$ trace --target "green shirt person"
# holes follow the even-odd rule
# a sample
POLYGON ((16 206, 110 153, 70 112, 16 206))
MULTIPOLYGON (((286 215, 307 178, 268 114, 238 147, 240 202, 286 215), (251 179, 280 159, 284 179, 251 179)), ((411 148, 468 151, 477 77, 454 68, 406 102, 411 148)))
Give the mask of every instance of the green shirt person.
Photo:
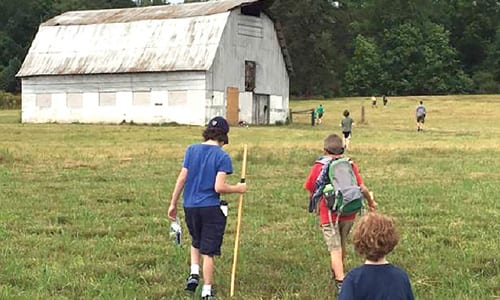
POLYGON ((320 123, 321 125, 323 115, 324 113, 324 109, 321 103, 317 108, 316 111, 316 117, 318 126, 320 123))

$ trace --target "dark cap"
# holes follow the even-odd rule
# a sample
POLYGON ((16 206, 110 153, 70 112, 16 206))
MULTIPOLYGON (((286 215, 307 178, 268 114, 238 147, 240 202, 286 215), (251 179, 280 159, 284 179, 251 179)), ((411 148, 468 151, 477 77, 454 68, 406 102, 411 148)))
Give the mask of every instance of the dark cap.
POLYGON ((228 144, 228 137, 227 135, 229 131, 229 125, 225 118, 221 117, 222 116, 218 116, 213 118, 209 121, 209 122, 207 126, 208 129, 213 128, 217 128, 221 129, 225 136, 222 141, 226 144, 228 144))

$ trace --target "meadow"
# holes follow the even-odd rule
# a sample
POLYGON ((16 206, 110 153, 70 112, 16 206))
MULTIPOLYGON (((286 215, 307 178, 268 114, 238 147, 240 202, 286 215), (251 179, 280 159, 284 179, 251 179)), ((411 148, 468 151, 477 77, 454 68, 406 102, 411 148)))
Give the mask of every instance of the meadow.
MULTIPOLYGON (((232 127, 230 133, 230 144, 224 147, 233 159, 234 175, 229 177, 231 183, 238 182, 242 161, 243 144, 248 144, 247 183, 250 189, 244 197, 242 226, 238 258, 235 299, 334 299, 335 290, 329 275, 329 258, 315 217, 307 212, 307 193, 302 187, 310 167, 321 153, 323 138, 331 133, 340 133, 339 123, 344 109, 348 109, 357 123, 353 129, 352 148, 345 154, 357 162, 366 185, 375 193, 378 210, 395 218, 401 237, 400 243, 387 260, 407 270, 417 299, 500 299, 500 205, 498 200, 500 176, 500 95, 474 96, 390 97, 388 106, 372 108, 368 98, 350 98, 290 101, 293 111, 314 108, 321 103, 325 108, 324 124, 311 127, 309 115, 293 115, 294 123, 286 126, 268 126, 232 127), (425 132, 416 132, 414 110, 419 100, 423 100, 428 112, 425 132), (365 111, 365 123, 360 122, 362 105, 365 111)), ((169 223, 166 215, 170 197, 187 145, 201 141, 202 126, 184 126, 52 124, 19 124, 19 110, 0 110, 0 299, 190 299, 182 290, 189 271, 189 236, 183 223, 182 245, 178 247, 169 238, 169 223)), ((229 217, 221 257, 216 260, 215 288, 219 299, 229 299, 230 280, 236 224, 238 195, 223 196, 229 203, 229 217)), ((347 257, 347 270, 364 262, 349 246, 347 257)))

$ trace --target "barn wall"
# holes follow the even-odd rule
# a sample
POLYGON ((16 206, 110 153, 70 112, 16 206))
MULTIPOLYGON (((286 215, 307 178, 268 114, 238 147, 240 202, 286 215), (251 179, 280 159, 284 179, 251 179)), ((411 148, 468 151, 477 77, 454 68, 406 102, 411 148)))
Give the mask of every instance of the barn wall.
POLYGON ((49 76, 27 77, 22 79, 22 122, 39 123, 49 122, 68 123, 72 122, 89 123, 119 123, 123 121, 139 123, 161 123, 176 122, 182 124, 205 125, 205 109, 206 87, 205 72, 171 72, 169 73, 154 73, 99 75, 49 76))
POLYGON ((277 121, 285 121, 288 113, 289 89, 289 79, 284 60, 272 20, 265 13, 258 17, 242 15, 239 10, 234 10, 230 16, 224 32, 213 64, 207 77, 209 89, 223 92, 229 86, 237 87, 240 92, 240 98, 244 100, 240 102, 240 119, 247 122, 251 123, 251 108, 243 108, 242 105, 248 105, 248 98, 245 91, 245 61, 256 61, 256 83, 254 93, 259 94, 270 95, 271 101, 269 115, 271 125, 277 121))

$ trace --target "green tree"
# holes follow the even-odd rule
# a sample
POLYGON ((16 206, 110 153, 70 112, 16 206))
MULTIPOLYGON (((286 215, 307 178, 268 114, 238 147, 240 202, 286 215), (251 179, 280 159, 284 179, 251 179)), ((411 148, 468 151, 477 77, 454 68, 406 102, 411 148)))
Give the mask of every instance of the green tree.
POLYGON ((349 21, 346 13, 327 0, 277 0, 271 7, 271 12, 276 19, 283 24, 283 30, 288 49, 294 66, 294 73, 291 79, 291 93, 296 95, 309 97, 315 95, 331 96, 339 92, 341 75, 346 67, 346 59, 351 38, 348 28, 349 21))
POLYGON ((381 91, 380 78, 383 77, 381 64, 382 60, 378 47, 372 40, 368 39, 361 35, 358 35, 355 40, 354 55, 351 60, 347 71, 345 75, 345 82, 344 91, 350 95, 370 95, 379 94, 381 91))
POLYGON ((407 23, 386 31, 383 48, 384 52, 384 61, 383 66, 390 78, 385 84, 387 88, 397 94, 435 94, 470 91, 472 83, 460 68, 457 58, 456 50, 449 44, 449 34, 442 26, 429 22, 422 24, 415 24, 407 23))
POLYGON ((487 52, 487 56, 483 64, 482 68, 474 73, 473 78, 474 81, 477 86, 478 93, 500 93, 500 24, 497 28, 496 37, 493 43, 488 46, 487 52))
POLYGON ((19 70, 21 66, 21 62, 18 58, 14 58, 9 61, 9 63, 7 67, 0 71, 0 90, 2 90, 13 93, 18 93, 20 90, 20 85, 19 80, 14 76, 19 70))
POLYGON ((26 54, 40 24, 52 17, 60 13, 70 10, 132 7, 136 5, 130 0, 30 0, 0 1, 0 68, 1 72, 0 77, 0 89, 6 89, 10 91, 17 91, 19 88, 18 82, 14 77, 20 65, 26 54))

